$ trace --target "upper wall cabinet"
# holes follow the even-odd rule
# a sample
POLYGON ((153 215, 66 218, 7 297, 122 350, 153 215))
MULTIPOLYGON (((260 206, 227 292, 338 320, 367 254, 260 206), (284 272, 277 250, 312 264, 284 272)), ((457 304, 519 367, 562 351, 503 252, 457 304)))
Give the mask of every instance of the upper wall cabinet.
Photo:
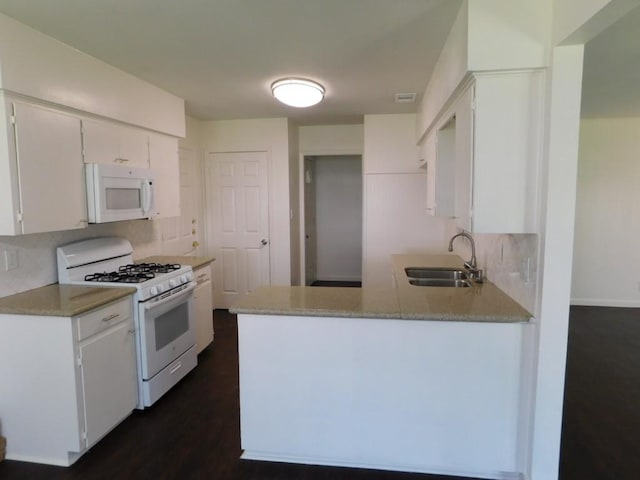
POLYGON ((21 102, 5 99, 5 109, 2 145, 4 151, 0 161, 0 169, 3 187, 0 191, 0 235, 12 235, 84 228, 87 222, 80 126, 80 119, 61 112, 21 102))
POLYGON ((462 90, 436 127, 436 172, 444 169, 447 174, 436 175, 436 214, 455 218, 458 227, 477 233, 535 233, 537 229, 537 193, 539 174, 543 105, 543 72, 538 70, 474 74, 471 81, 462 90), (453 192, 452 204, 442 211, 438 194, 440 192, 453 192), (442 147, 443 140, 450 147, 442 147))
POLYGON ((154 188, 156 215, 157 218, 175 217, 180 216, 180 170, 178 150, 178 142, 177 138, 161 135, 151 135, 149 144, 150 152, 150 165, 155 175, 154 188))
POLYGON ((113 163, 145 168, 149 166, 149 136, 145 131, 134 128, 96 120, 82 120, 84 159, 85 163, 113 163))

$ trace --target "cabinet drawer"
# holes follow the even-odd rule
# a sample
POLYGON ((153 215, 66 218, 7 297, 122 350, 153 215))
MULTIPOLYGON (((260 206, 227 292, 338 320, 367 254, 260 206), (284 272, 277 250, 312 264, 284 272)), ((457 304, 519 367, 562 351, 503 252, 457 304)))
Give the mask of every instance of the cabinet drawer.
POLYGON ((78 331, 78 340, 82 340, 91 336, 112 326, 130 318, 131 314, 131 297, 126 298, 118 301, 80 316, 76 319, 78 331))
POLYGON ((195 270, 194 272, 194 276, 197 284, 201 284, 206 282, 210 280, 211 276, 211 269, 210 265, 206 265, 195 270))

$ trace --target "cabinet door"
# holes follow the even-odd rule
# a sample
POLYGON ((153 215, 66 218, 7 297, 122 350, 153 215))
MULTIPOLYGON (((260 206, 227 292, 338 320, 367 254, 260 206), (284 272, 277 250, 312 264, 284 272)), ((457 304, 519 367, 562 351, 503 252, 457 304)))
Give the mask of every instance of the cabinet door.
POLYGON ((144 131, 132 128, 120 126, 119 129, 119 144, 120 158, 128 165, 145 168, 149 167, 149 159, 150 155, 149 148, 149 135, 144 131))
POLYGON ((148 136, 144 131, 96 120, 83 120, 82 124, 84 159, 84 163, 102 163, 113 164, 113 163, 145 168, 149 166, 148 136))
POLYGON ((446 218, 455 218, 456 214, 456 200, 455 189, 457 156, 456 143, 456 138, 458 134, 457 127, 457 116, 453 114, 443 122, 436 132, 435 145, 437 161, 435 176, 436 176, 436 183, 435 200, 437 215, 446 218))
POLYGON ((197 282, 197 286, 194 292, 194 300, 196 324, 196 351, 199 353, 214 340, 213 313, 213 302, 210 265, 198 269, 193 272, 197 282))
POLYGON ((539 71, 493 74, 478 74, 475 87, 475 113, 473 167, 473 231, 481 233, 533 233, 537 231, 537 186, 539 182, 539 167, 544 105, 544 72, 539 71))
POLYGON ((436 159, 436 145, 435 134, 431 130, 426 136, 420 146, 421 169, 426 173, 427 189, 426 210, 429 215, 436 215, 436 192, 437 188, 436 175, 437 170, 436 159))
POLYGON ((81 369, 87 443, 87 447, 92 445, 133 411, 137 403, 137 381, 134 328, 132 319, 128 319, 108 330, 91 337, 80 345, 81 369))
POLYGON ((154 188, 156 215, 159 218, 176 217, 180 216, 180 167, 178 153, 178 140, 172 137, 156 135, 150 137, 150 165, 155 175, 154 188))
POLYGON ((474 88, 472 84, 460 97, 456 104, 455 112, 456 117, 455 124, 455 184, 454 215, 457 227, 467 230, 471 230, 472 207, 472 172, 474 133, 474 112, 473 108, 474 94, 474 88))
POLYGON ((119 156, 119 147, 118 132, 116 128, 108 123, 88 120, 82 120, 82 127, 84 158, 84 163, 116 163, 119 156))
POLYGON ((22 233, 32 233, 76 229, 85 227, 87 218, 86 209, 85 183, 83 170, 80 120, 66 114, 33 105, 16 102, 14 105, 16 118, 15 122, 16 144, 19 173, 20 208, 22 217, 22 233))

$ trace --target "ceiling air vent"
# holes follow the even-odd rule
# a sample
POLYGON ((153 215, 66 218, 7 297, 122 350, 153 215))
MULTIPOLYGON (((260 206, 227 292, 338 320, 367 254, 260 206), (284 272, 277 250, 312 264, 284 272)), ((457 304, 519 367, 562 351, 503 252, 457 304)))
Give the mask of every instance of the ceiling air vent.
POLYGON ((412 103, 415 101, 416 97, 416 93, 396 93, 395 96, 395 103, 412 103))

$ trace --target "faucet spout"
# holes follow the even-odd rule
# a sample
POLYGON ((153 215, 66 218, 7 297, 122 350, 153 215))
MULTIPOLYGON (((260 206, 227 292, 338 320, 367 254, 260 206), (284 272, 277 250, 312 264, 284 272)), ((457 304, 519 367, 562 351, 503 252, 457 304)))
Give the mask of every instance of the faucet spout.
POLYGON ((448 252, 453 252, 453 243, 456 238, 460 237, 464 237, 468 239, 470 243, 471 249, 471 259, 467 262, 465 262, 465 266, 469 271, 475 281, 481 283, 483 280, 483 273, 481 269, 478 269, 475 248, 475 243, 473 238, 470 234, 463 230, 463 231, 455 235, 450 239, 448 247, 448 252))

